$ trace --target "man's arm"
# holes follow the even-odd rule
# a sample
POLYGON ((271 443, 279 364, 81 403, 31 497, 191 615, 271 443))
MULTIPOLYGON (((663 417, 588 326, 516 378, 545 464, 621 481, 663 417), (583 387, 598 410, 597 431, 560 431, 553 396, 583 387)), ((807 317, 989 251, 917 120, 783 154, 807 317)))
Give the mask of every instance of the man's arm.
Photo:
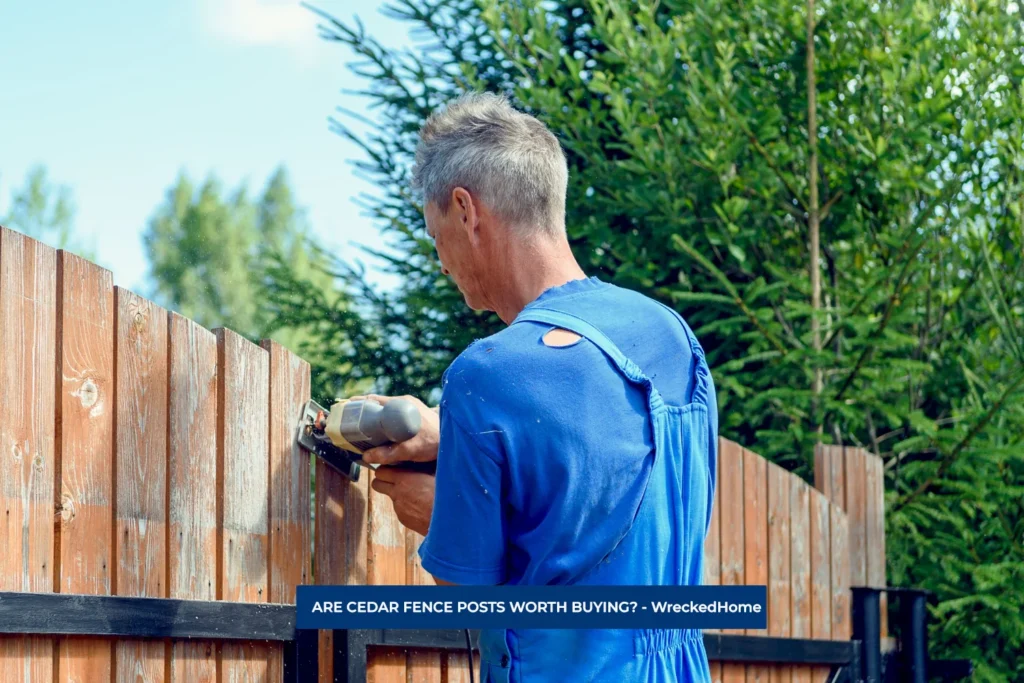
MULTIPOLYGON (((502 462, 496 446, 481 442, 480 435, 464 429, 448 410, 440 414, 436 477, 421 473, 386 467, 379 468, 373 482, 373 489, 392 498, 396 514, 402 524, 426 537, 419 550, 423 568, 433 576, 437 585, 495 585, 505 582, 505 534, 502 501, 502 462)), ((392 450, 385 448, 368 451, 378 463, 393 462, 398 446, 392 450)))

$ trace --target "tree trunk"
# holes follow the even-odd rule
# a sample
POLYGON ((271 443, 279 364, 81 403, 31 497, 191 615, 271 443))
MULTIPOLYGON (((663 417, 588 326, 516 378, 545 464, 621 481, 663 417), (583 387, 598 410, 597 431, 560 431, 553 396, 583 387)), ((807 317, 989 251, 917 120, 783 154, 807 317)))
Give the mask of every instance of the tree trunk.
MULTIPOLYGON (((820 353, 822 349, 822 341, 820 327, 821 289, 820 254, 820 214, 818 190, 818 158, 814 35, 816 22, 814 0, 807 0, 807 47, 806 52, 808 116, 809 165, 808 176, 809 194, 808 217, 810 252, 809 265, 811 288, 811 299, 812 315, 811 319, 812 345, 816 353, 820 353)), ((815 361, 813 388, 815 399, 815 421, 818 421, 823 380, 820 362, 815 361)), ((818 429, 821 433, 822 427, 819 421, 818 429)))

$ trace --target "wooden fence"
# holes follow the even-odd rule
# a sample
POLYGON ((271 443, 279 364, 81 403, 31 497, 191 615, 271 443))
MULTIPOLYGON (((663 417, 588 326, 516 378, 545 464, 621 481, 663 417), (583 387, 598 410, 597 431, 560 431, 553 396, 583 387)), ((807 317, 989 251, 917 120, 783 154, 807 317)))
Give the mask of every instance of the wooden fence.
MULTIPOLYGON (((229 330, 210 331, 112 283, 110 271, 0 227, 0 579, 0 591, 153 597, 258 603, 293 603, 296 584, 432 584, 418 562, 419 536, 398 524, 388 499, 370 489, 371 472, 354 484, 294 446, 299 411, 310 395, 309 365, 273 341, 255 345, 229 330), (316 474, 315 510, 310 495, 311 466, 316 474)), ((769 628, 749 634, 834 639, 850 638, 849 585, 884 582, 884 537, 880 466, 872 456, 853 450, 822 449, 817 455, 817 490, 755 454, 723 439, 713 525, 707 540, 707 583, 769 585, 769 628)), ((0 636, 0 683, 281 681, 284 655, 279 644, 17 636, 0 636)), ((369 653, 368 680, 374 683, 453 683, 470 680, 466 653, 378 648, 369 653)), ((715 681, 824 681, 822 670, 713 662, 715 681)), ((320 681, 333 681, 331 634, 321 633, 320 681)))

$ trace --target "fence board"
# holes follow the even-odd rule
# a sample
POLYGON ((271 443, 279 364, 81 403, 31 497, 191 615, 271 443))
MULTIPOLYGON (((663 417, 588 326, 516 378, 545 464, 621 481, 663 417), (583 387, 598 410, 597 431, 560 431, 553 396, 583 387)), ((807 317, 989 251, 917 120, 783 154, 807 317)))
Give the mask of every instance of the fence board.
MULTIPOLYGON (((115 555, 114 594, 133 597, 164 597, 166 586, 166 516, 168 425, 168 404, 167 311, 125 289, 115 288, 116 341, 115 370, 116 402, 114 456, 115 472, 115 555)), ((119 639, 115 646, 116 681, 143 680, 154 683, 165 680, 165 643, 158 641, 119 639)))
MULTIPOLYGON (((59 528, 56 540, 57 547, 59 592, 109 596, 111 590, 113 517, 112 467, 114 398, 113 391, 114 311, 112 273, 66 251, 59 251, 57 259, 57 362, 59 398, 57 402, 57 468, 59 485, 59 528)), ((108 680, 111 675, 112 647, 95 639, 61 639, 59 646, 57 682, 108 680)))
MULTIPOLYGON (((391 499, 370 489, 368 502, 369 538, 369 550, 367 568, 368 583, 374 585, 397 585, 405 582, 406 570, 406 556, 405 531, 394 514, 391 499)), ((404 651, 390 648, 371 648, 369 653, 367 683, 406 683, 406 656, 404 651)), ((364 468, 364 473, 372 485, 373 472, 364 468)))
MULTIPOLYGON (((408 656, 407 663, 408 683, 441 683, 441 655, 440 651, 424 650, 411 650, 408 656)), ((406 559, 406 585, 434 585, 434 580, 422 567, 418 553, 418 549, 423 540, 423 536, 409 529, 405 529, 406 559)))
POLYGON ((839 446, 818 444, 815 448, 815 487, 820 491, 832 502, 845 512, 847 508, 845 462, 843 447, 839 446))
MULTIPOLYGON (((811 638, 811 570, 810 487, 801 479, 792 475, 787 475, 790 498, 791 563, 790 572, 791 610, 790 616, 791 636, 795 638, 811 638)), ((792 683, 811 683, 811 668, 804 666, 792 667, 792 683)))
MULTIPOLYGON (((744 551, 745 585, 767 585, 769 577, 768 556, 767 461, 760 456, 743 448, 743 461, 744 551)), ((746 669, 746 683, 768 683, 770 667, 766 665, 748 665, 746 669)), ((746 629, 747 635, 765 635, 766 629, 746 629)), ((769 613, 771 610, 771 597, 769 592, 769 613)))
MULTIPOLYGON (((310 583, 311 560, 310 516, 311 512, 310 471, 310 455, 298 447, 296 440, 297 428, 303 407, 310 396, 310 365, 276 342, 265 340, 260 344, 268 352, 270 377, 269 398, 270 490, 268 601, 274 603, 295 603, 297 585, 310 583)), ((274 646, 269 665, 270 681, 280 681, 283 676, 283 649, 274 646)))
MULTIPOLYGON (((0 385, 5 393, 0 403, 0 497, 0 591, 52 592, 54 588, 54 518, 55 446, 54 442, 56 299, 56 251, 18 233, 0 227, 0 385)), ((53 680, 53 639, 36 637, 0 637, 0 683, 30 683, 53 680)))
MULTIPOLYGON (((268 583, 269 405, 269 358, 267 352, 232 331, 221 328, 217 330, 219 367, 221 378, 218 394, 218 452, 219 470, 222 474, 221 534, 219 571, 220 591, 219 599, 244 602, 267 602, 268 583)), ((225 683, 240 681, 269 683, 268 661, 271 645, 258 643, 224 643, 221 649, 221 680, 225 683)))
POLYGON ((850 567, 850 580, 852 586, 866 586, 866 555, 867 551, 866 522, 866 459, 859 449, 844 448, 844 457, 846 484, 846 508, 848 527, 848 543, 850 567))
MULTIPOLYGON (((812 639, 832 639, 832 607, 833 599, 831 579, 832 566, 831 561, 831 537, 830 510, 835 509, 823 493, 817 490, 809 492, 810 567, 811 577, 810 623, 812 639)), ((812 674, 814 682, 827 680, 829 667, 814 667, 812 674)))
POLYGON ((849 588, 851 587, 847 520, 840 510, 832 506, 830 512, 831 554, 830 552, 832 597, 832 639, 847 640, 851 637, 851 617, 850 610, 851 594, 849 588))
MULTIPOLYGON (((326 585, 367 584, 367 509, 368 477, 363 473, 358 482, 352 483, 318 458, 315 467, 316 486, 315 493, 316 516, 315 521, 315 578, 317 584, 326 585)), ((320 683, 334 683, 333 657, 333 637, 330 631, 322 631, 319 636, 320 656, 320 683)))
MULTIPOLYGON (((791 544, 790 517, 790 484, 791 474, 773 463, 766 463, 767 471, 768 545, 769 563, 768 595, 768 634, 788 638, 791 634, 791 544)), ((792 683, 790 666, 772 666, 769 678, 773 683, 792 683)))
MULTIPOLYGON (((721 581, 722 585, 741 585, 745 584, 744 553, 745 534, 744 523, 744 470, 743 451, 739 444, 720 438, 719 456, 720 460, 718 485, 720 489, 720 537, 721 581)), ((739 683, 746 680, 745 668, 742 664, 722 662, 722 678, 725 683, 739 683)), ((723 629, 721 633, 739 635, 745 632, 741 629, 723 629)))
MULTIPOLYGON (((171 391, 169 396, 168 521, 168 598, 214 600, 217 596, 217 483, 219 478, 217 462, 217 398, 218 394, 217 343, 215 335, 173 312, 169 317, 169 358, 171 391)), ((177 642, 172 645, 168 659, 168 679, 174 683, 213 683, 216 679, 216 662, 217 648, 214 642, 177 642)))
MULTIPOLYGON (((866 546, 865 550, 866 576, 866 585, 881 588, 886 586, 885 525, 884 490, 884 472, 881 458, 865 451, 861 451, 865 462, 865 524, 866 546)), ((880 597, 881 637, 887 637, 887 596, 884 592, 880 597)))

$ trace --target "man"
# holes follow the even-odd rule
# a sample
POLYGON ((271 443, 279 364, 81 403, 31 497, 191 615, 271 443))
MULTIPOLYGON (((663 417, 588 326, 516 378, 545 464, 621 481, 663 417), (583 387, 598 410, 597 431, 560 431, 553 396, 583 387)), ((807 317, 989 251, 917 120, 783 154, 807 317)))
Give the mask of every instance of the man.
MULTIPOLYGON (((401 523, 427 536, 419 549, 423 567, 441 584, 490 584, 690 585, 702 583, 703 547, 713 501, 718 420, 714 388, 702 349, 677 313, 642 295, 587 277, 573 257, 565 232, 566 161, 558 141, 541 122, 512 108, 504 99, 487 93, 464 96, 430 117, 422 129, 413 182, 424 198, 426 224, 445 274, 452 278, 472 309, 494 311, 509 327, 468 347, 445 372, 439 416, 420 404, 425 426, 414 440, 368 452, 366 460, 382 464, 437 459, 437 477, 384 467, 379 470, 372 488, 391 497, 401 523)), ((617 683, 710 680, 701 632, 679 630, 501 630, 481 634, 481 682, 613 681, 617 683)))

